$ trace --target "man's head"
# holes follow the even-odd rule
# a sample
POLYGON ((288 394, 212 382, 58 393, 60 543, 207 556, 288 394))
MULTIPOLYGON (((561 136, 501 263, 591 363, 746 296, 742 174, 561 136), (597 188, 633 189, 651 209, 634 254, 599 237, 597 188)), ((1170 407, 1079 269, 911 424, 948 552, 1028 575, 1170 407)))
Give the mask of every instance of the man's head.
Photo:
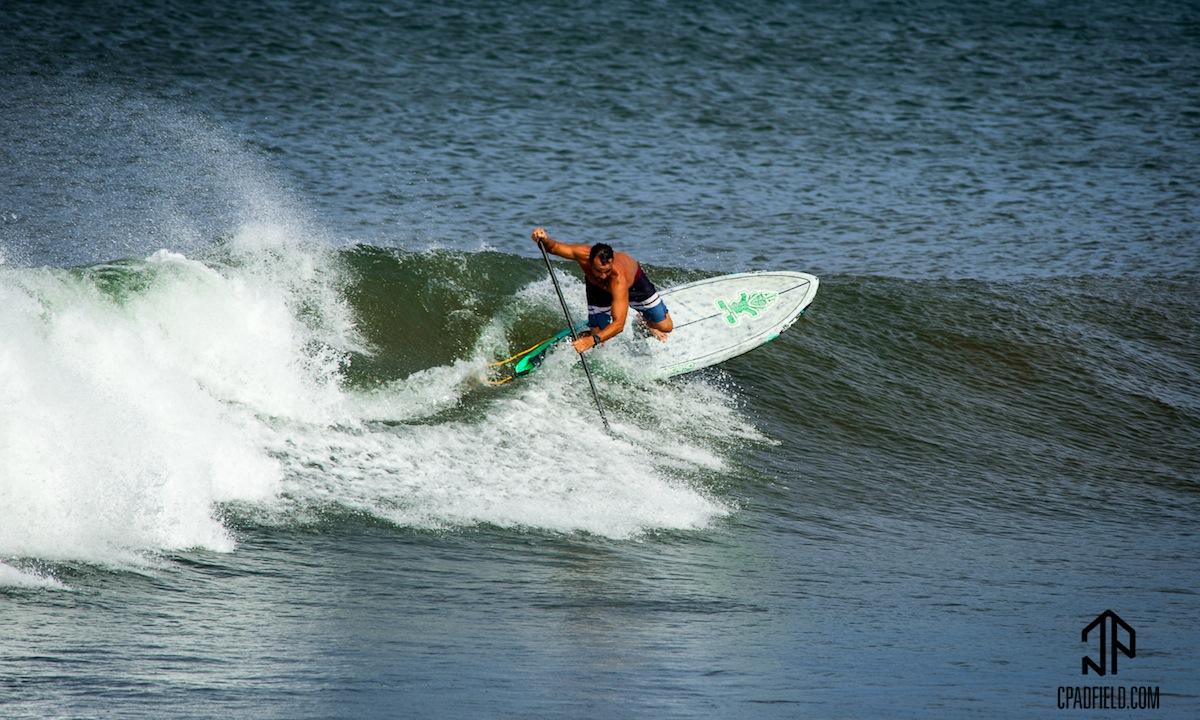
POLYGON ((590 248, 589 261, 593 271, 599 279, 606 279, 612 271, 614 255, 613 249, 609 245, 602 243, 597 243, 590 248))

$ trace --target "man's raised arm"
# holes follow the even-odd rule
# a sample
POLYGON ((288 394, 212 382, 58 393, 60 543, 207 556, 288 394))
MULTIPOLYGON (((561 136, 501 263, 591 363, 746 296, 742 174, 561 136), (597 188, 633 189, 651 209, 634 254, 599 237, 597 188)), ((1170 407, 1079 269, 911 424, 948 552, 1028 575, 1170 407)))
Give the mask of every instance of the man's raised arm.
POLYGON ((590 245, 578 245, 558 242, 549 237, 543 228, 539 227, 533 231, 532 236, 533 242, 543 244, 547 252, 568 259, 582 263, 587 261, 590 253, 590 245))

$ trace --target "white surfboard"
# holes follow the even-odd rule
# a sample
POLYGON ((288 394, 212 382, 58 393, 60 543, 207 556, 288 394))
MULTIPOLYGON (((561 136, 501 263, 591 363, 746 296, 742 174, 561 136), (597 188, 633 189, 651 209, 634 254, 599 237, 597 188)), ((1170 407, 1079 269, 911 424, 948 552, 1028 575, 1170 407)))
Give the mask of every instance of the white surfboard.
MULTIPOLYGON (((787 271, 766 271, 724 275, 684 284, 659 291, 672 318, 674 328, 665 342, 652 337, 641 327, 637 312, 630 309, 624 331, 594 351, 588 351, 588 361, 621 375, 661 379, 706 368, 742 354, 774 339, 796 321, 813 300, 819 285, 818 278, 809 274, 787 271)), ((571 335, 568 328, 523 354, 514 367, 514 376, 522 376, 536 369, 549 351, 571 335)), ((581 324, 576 331, 585 332, 586 326, 581 324)))
POLYGON ((693 282, 660 291, 675 326, 665 342, 644 335, 637 327, 637 312, 630 310, 623 336, 631 338, 630 351, 648 375, 665 378, 690 372, 723 362, 769 342, 793 324, 812 302, 819 286, 818 277, 803 273, 786 271, 767 271, 724 275, 693 282))

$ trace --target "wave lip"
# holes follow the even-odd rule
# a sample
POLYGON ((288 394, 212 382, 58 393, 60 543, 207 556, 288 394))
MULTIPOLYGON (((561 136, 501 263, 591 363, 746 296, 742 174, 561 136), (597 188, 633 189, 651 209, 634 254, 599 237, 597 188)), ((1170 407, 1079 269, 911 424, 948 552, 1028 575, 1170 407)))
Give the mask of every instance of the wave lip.
POLYGON ((66 585, 51 576, 30 570, 23 570, 0 562, 0 588, 31 588, 54 589, 67 589, 66 585))

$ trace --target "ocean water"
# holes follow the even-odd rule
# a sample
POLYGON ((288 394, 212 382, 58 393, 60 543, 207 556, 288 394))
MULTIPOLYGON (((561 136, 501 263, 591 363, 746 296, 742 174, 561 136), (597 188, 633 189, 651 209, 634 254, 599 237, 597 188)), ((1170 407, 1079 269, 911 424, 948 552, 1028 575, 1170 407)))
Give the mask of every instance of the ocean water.
MULTIPOLYGON (((1200 712, 1200 271, 1200 9, 1193 2, 616 2, 12 2, 0 48, 0 718, 725 718, 1196 717, 1200 712), (809 312, 775 342, 708 371, 660 383, 596 373, 613 434, 607 434, 570 353, 555 353, 535 376, 494 388, 487 367, 560 329, 560 307, 530 231, 540 224, 560 241, 608 242, 638 258, 661 287, 733 271, 788 269, 818 274, 822 286, 809 312), (1107 657, 1092 622, 1110 609, 1126 624, 1105 637, 1126 649, 1107 657)), ((561 261, 555 266, 576 316, 584 309, 580 275, 561 261)))

